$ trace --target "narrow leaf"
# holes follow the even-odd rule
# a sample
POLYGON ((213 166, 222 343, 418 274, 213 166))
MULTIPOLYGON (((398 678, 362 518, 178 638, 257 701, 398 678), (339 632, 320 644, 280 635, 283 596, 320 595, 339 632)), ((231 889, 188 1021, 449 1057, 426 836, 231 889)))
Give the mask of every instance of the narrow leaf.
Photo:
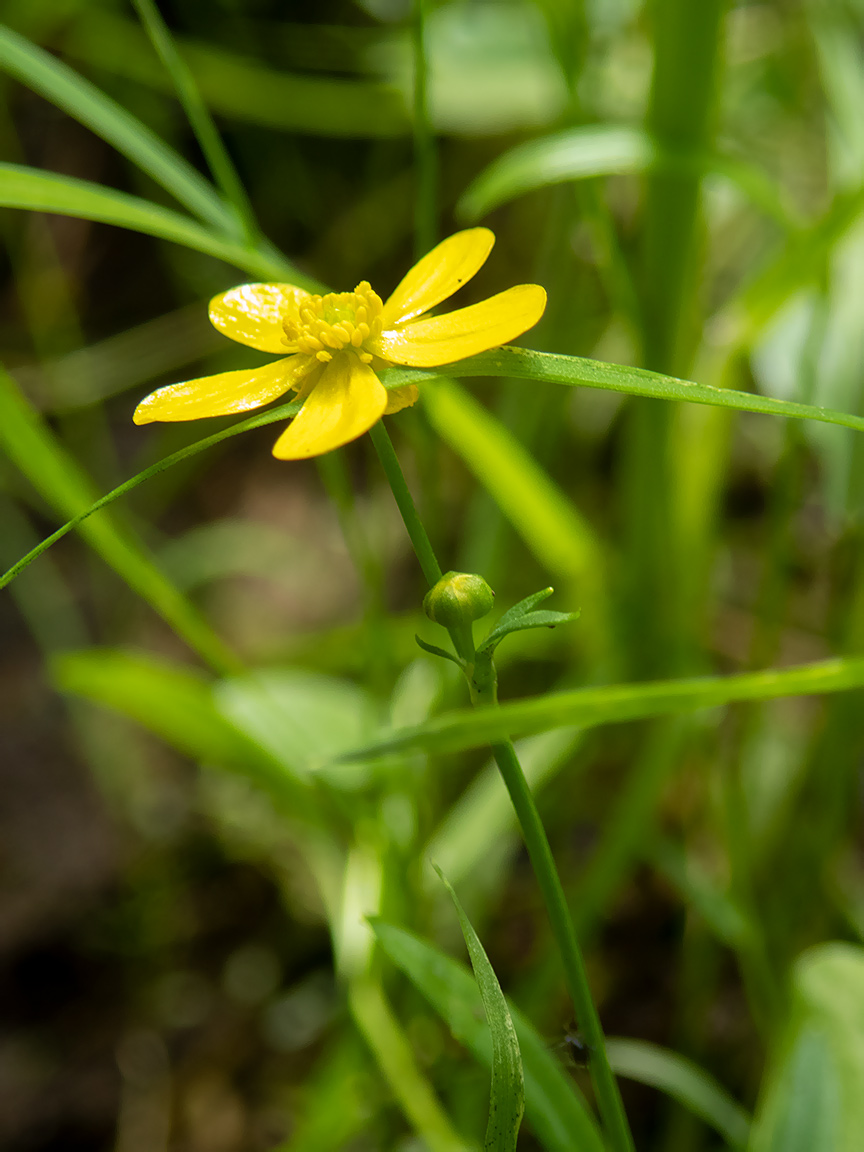
MULTIPOLYGON (((489 1030, 484 1024, 482 1002, 475 980, 467 968, 411 933, 378 919, 369 921, 383 950, 410 979, 450 1028, 455 1038, 468 1047, 480 1062, 491 1069, 492 1049, 489 1030)), ((597 1127, 574 1083, 527 1020, 511 1004, 509 1009, 521 1050, 525 1088, 525 1117, 548 1152, 603 1152, 604 1146, 597 1127)))
POLYGON ((768 670, 725 677, 709 677, 585 688, 550 694, 537 698, 501 704, 495 709, 459 710, 438 717, 422 725, 390 732, 373 745, 353 750, 349 756, 363 759, 405 751, 429 753, 452 752, 571 724, 584 728, 726 705, 740 701, 837 692, 864 687, 864 658, 838 658, 781 670, 768 670))
MULTIPOLYGON (((447 377, 495 376, 531 379, 565 385, 597 388, 663 400, 682 401, 800 419, 810 419, 864 431, 864 417, 826 408, 705 385, 663 375, 635 367, 607 363, 578 357, 544 353, 506 346, 446 366, 447 377)), ((388 388, 413 384, 427 384, 437 378, 438 372, 434 369, 394 368, 382 372, 382 380, 388 388)))
POLYGON ((24 166, 1 163, 0 168, 0 207, 23 209, 68 215, 123 227, 171 241, 218 258, 233 266, 262 277, 285 279, 288 275, 300 287, 314 288, 318 286, 309 278, 295 272, 285 260, 272 252, 247 248, 218 236, 188 217, 142 199, 91 182, 44 172, 24 166))
POLYGON ((521 631, 544 627, 553 628, 559 624, 571 622, 577 620, 580 615, 579 611, 572 613, 563 613, 549 610, 529 612, 507 623, 499 623, 490 633, 477 650, 487 651, 494 648, 506 635, 521 631))
POLYGON ((482 1000, 492 1042, 492 1079, 489 1116, 484 1146, 485 1152, 515 1152, 517 1138, 524 1108, 524 1084, 522 1063, 518 1040, 504 996, 487 955, 454 890, 437 865, 432 865, 452 897, 463 933, 482 1000))
POLYGON ((664 150, 643 129, 620 125, 588 125, 529 141, 502 154, 477 177, 464 193, 457 206, 457 217, 466 221, 475 221, 502 204, 536 189, 567 181, 618 174, 640 173, 653 169, 717 174, 739 187, 743 193, 769 214, 784 223, 789 223, 788 213, 776 186, 762 171, 740 160, 713 153, 683 153, 664 150))
POLYGON ((461 661, 454 654, 443 649, 435 645, 428 643, 415 634, 415 640, 419 647, 426 652, 432 655, 449 660, 461 668, 462 666, 461 661))
POLYGON ((236 223, 230 210, 212 187, 194 168, 148 128, 113 100, 58 59, 5 26, 0 25, 0 68, 85 125, 142 169, 193 213, 227 233, 236 231, 236 223))

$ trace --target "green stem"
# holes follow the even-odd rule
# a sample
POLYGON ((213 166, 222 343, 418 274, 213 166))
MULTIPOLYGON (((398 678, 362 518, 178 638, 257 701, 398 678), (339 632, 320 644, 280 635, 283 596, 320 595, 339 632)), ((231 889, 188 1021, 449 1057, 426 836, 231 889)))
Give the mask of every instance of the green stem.
MULTIPOLYGON (((633 1142, 620 1094, 607 1057, 603 1032, 591 994, 583 957, 547 836, 528 784, 512 743, 508 741, 492 745, 492 751, 511 799, 547 910, 564 969, 566 982, 580 1026, 590 1050, 590 1071, 599 1109, 613 1152, 633 1152, 633 1142)), ((419 517, 391 442, 380 420, 370 432, 425 577, 431 586, 441 578, 441 569, 419 517)), ((474 704, 497 708, 494 666, 490 660, 472 665, 471 697, 474 704)), ((450 633, 458 652, 464 638, 450 633)))
POLYGON ((371 429, 369 433, 390 486, 424 576, 430 588, 441 579, 442 573, 433 549, 419 516, 391 441, 383 422, 379 420, 371 429))
POLYGON ((517 815, 535 875, 541 890, 561 957, 567 985, 576 1013, 578 1024, 590 1051, 589 1069, 600 1113, 612 1148, 617 1152, 632 1152, 634 1146, 617 1084, 608 1061, 603 1031, 591 993, 584 960, 547 836, 528 784, 512 743, 508 742, 492 745, 492 751, 517 815))
POLYGON ((415 255, 419 258, 431 250, 437 240, 437 155, 435 141, 429 117, 428 100, 428 62, 426 28, 429 0, 414 0, 413 40, 414 86, 413 132, 416 188, 415 211, 415 255))

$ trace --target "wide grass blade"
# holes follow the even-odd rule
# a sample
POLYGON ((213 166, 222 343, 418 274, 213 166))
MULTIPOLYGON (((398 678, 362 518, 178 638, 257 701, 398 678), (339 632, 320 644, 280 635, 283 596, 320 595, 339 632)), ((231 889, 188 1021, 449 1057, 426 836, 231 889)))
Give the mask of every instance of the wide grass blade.
MULTIPOLYGON (((187 644, 219 672, 238 671, 238 661, 192 605, 158 567, 142 545, 126 530, 104 514, 82 525, 82 534, 90 545, 136 594, 151 606, 187 644)), ((46 501, 62 515, 72 516, 94 505, 96 495, 91 481, 21 394, 12 378, 0 369, 0 445, 14 464, 46 501)))
POLYGON ((484 1145, 485 1152, 514 1152, 524 1109, 524 1080, 520 1048, 508 1007, 491 963, 453 888, 439 868, 434 865, 436 871, 452 897, 469 954, 477 985, 481 995, 492 1044, 492 1075, 489 1116, 484 1145))
POLYGON ((768 177, 758 169, 742 161, 714 153, 678 152, 662 149, 648 132, 640 128, 620 125, 586 125, 524 143, 499 156, 470 185, 457 204, 457 217, 467 222, 476 221, 501 205, 537 189, 564 182, 603 176, 641 173, 654 169, 719 175, 735 185, 750 199, 770 215, 785 224, 789 223, 788 214, 778 191, 768 177))
MULTIPOLYGON (((579 357, 544 353, 507 346, 447 365, 447 377, 496 376, 529 379, 571 386, 591 387, 656 399, 687 402, 799 419, 810 419, 864 431, 864 417, 821 407, 704 385, 630 366, 614 364, 579 357)), ((382 373, 382 380, 388 388, 410 384, 428 384, 442 374, 436 369, 392 368, 382 373)))
POLYGON ((315 290, 317 283, 295 271, 289 263, 272 252, 248 248, 214 234, 197 222, 178 213, 145 200, 88 181, 44 172, 24 166, 0 163, 0 207, 23 209, 68 215, 123 227, 171 241, 218 258, 242 270, 267 278, 291 279, 297 285, 315 290))
POLYGON ((230 210, 212 186, 185 160, 175 152, 153 132, 117 103, 58 59, 5 26, 0 26, 0 68, 82 123, 124 155, 149 175, 188 209, 223 232, 236 232, 236 222, 230 210))
POLYGON ((745 1149, 749 1137, 750 1117, 712 1076, 693 1062, 675 1053, 645 1041, 614 1038, 607 1040, 607 1051, 611 1067, 617 1074, 660 1089, 713 1127, 720 1133, 731 1148, 745 1149))
MULTIPOLYGON (((489 1031, 484 1022, 481 996, 471 973, 462 965, 411 933, 376 918, 370 923, 384 952, 411 980, 437 1011, 459 1041, 467 1046, 480 1062, 491 1068, 492 1049, 489 1031)), ((597 1127, 575 1087, 546 1045, 523 1016, 510 1004, 510 1012, 521 1050, 525 1085, 525 1116, 544 1147, 551 1152, 603 1152, 604 1146, 597 1127)))
POLYGON ((856 1152, 860 1148, 864 1122, 864 996, 864 950, 841 942, 816 946, 799 957, 793 969, 793 994, 790 1012, 766 1076, 749 1146, 750 1152, 856 1152))
POLYGON ((391 732, 376 743, 353 750, 350 757, 363 759, 400 752, 448 753, 563 726, 592 727, 727 705, 736 702, 835 692, 864 687, 864 658, 838 658, 781 670, 769 670, 723 677, 707 677, 585 688, 508 703, 489 709, 451 711, 423 725, 391 732))

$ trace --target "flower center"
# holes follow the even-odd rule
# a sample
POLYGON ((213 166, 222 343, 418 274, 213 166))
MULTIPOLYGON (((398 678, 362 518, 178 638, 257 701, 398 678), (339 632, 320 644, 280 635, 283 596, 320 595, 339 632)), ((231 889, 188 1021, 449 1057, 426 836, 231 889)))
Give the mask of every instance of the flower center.
POLYGON ((382 330, 383 302, 365 280, 357 286, 354 292, 328 294, 323 296, 313 295, 289 302, 283 319, 284 339, 289 351, 312 355, 322 362, 331 361, 333 353, 349 348, 354 350, 363 362, 370 363, 373 357, 365 347, 366 342, 378 336, 382 330))

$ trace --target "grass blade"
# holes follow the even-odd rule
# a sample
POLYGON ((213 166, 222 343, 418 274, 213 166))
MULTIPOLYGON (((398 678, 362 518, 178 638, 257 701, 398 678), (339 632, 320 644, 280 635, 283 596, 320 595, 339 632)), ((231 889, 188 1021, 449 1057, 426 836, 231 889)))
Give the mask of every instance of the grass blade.
POLYGON ((729 1146, 735 1149, 745 1149, 749 1137, 750 1117, 712 1076, 693 1062, 677 1054, 645 1041, 624 1039, 611 1039, 606 1041, 610 1063, 617 1074, 660 1089, 713 1127, 723 1136, 729 1146))
POLYGON ((246 192, 192 75, 181 55, 153 0, 133 0, 133 4, 150 39, 166 70, 171 76, 180 101, 210 169, 225 198, 233 207, 246 242, 252 244, 260 232, 246 192))
MULTIPOLYGON (((827 408, 776 399, 749 393, 703 385, 635 367, 608 363, 579 357, 544 353, 508 346, 447 365, 447 377, 496 376, 530 379, 572 386, 592 387, 657 399, 687 402, 799 419, 810 419, 864 431, 864 417, 827 408)), ((392 368, 382 373, 382 380, 388 388, 414 383, 427 385, 441 376, 436 369, 392 368)))
MULTIPOLYGON (((413 934, 375 918, 370 924, 383 950, 397 967, 404 971, 449 1027, 455 1037, 469 1048, 477 1059, 487 1067, 491 1067, 492 1053, 489 1031, 484 1024, 481 997, 472 975, 464 966, 413 934)), ((603 1145, 597 1126, 572 1081, 527 1020, 510 1004, 510 1012, 522 1055, 525 1086, 525 1116, 548 1152, 603 1152, 603 1145)))
POLYGON ((662 150, 647 132, 639 128, 620 125, 586 125, 524 143, 499 156, 470 185, 457 204, 457 217, 467 222, 476 221, 501 205, 537 189, 564 182, 610 175, 645 172, 651 169, 719 175, 738 187, 750 200, 784 225, 789 223, 788 213, 777 190, 769 178, 753 165, 715 153, 682 153, 662 150))
POLYGON ((235 231, 235 222, 230 211, 211 185, 188 163, 154 133, 117 103, 58 59, 5 26, 0 26, 0 68, 85 125, 142 169, 194 214, 225 232, 235 231))
POLYGON ((864 1118, 864 1094, 860 1091, 864 1075, 864 949, 836 941, 819 945, 798 956, 792 971, 792 1004, 765 1078, 753 1128, 750 1152, 854 1152, 860 1147, 864 1118))
POLYGON ((514 1152, 524 1109, 524 1078, 519 1044, 505 998, 489 959, 454 890, 440 869, 433 865, 440 878, 452 897, 469 954, 477 985, 480 992, 492 1043, 492 1078, 489 1117, 484 1146, 485 1152, 514 1152))
POLYGON ((0 207, 25 209, 74 216, 119 226, 172 241, 215 257, 242 270, 267 278, 291 279, 295 284, 315 290, 317 283, 294 270, 288 262, 272 253, 251 249, 216 235, 190 218, 145 200, 91 182, 44 172, 24 166, 0 163, 0 207))
POLYGON ((459 710, 443 715, 421 726, 396 730, 372 745, 353 750, 349 757, 363 759, 400 752, 448 753, 567 725, 589 727, 722 706, 741 701, 838 692, 864 687, 864 658, 838 658, 781 670, 769 670, 723 677, 703 677, 578 689, 499 705, 495 709, 459 710))

